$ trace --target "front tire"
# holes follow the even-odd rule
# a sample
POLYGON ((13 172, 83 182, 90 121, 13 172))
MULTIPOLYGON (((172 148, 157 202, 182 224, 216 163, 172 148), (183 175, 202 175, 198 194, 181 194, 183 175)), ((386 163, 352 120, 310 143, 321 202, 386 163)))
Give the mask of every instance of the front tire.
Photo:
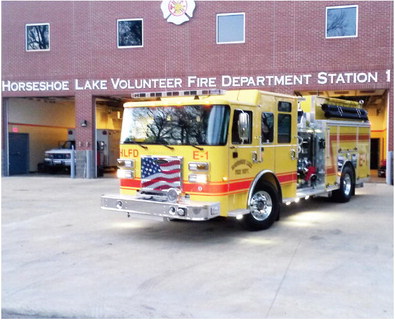
POLYGON ((257 187, 252 196, 249 202, 248 208, 251 212, 243 216, 242 223, 247 230, 254 231, 268 229, 274 222, 274 221, 278 220, 280 207, 279 198, 277 193, 274 187, 270 183, 264 182, 257 187))

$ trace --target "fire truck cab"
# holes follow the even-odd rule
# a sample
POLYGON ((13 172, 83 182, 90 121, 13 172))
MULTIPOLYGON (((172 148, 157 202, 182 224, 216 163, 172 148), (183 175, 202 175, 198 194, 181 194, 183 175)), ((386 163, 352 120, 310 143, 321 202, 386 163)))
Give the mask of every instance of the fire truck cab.
POLYGON ((248 230, 260 230, 269 228, 279 217, 281 204, 289 204, 314 196, 330 196, 341 202, 349 201, 356 187, 361 187, 369 177, 370 127, 366 111, 356 102, 312 96, 304 98, 255 90, 205 91, 150 93, 137 94, 138 100, 124 104, 118 176, 120 180, 120 195, 102 195, 101 204, 103 209, 126 212, 128 216, 138 214, 170 219, 207 220, 220 216, 237 218, 248 230))

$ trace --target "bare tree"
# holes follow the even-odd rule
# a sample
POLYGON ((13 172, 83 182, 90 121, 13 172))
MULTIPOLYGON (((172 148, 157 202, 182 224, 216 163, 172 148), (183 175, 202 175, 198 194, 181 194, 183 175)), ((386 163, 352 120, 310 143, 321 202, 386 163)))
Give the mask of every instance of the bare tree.
POLYGON ((26 27, 27 29, 27 50, 44 50, 49 49, 49 25, 47 24, 43 24, 41 25, 31 25, 26 27))
POLYGON ((346 36, 353 35, 355 32, 353 17, 353 8, 338 8, 336 9, 331 9, 328 13, 327 20, 328 18, 327 25, 327 36, 346 36))
POLYGON ((344 29, 347 25, 346 22, 346 15, 344 11, 340 9, 340 14, 336 15, 337 14, 330 15, 333 17, 334 15, 334 18, 330 20, 330 21, 327 28, 328 35, 336 35, 340 36, 344 35, 344 29))
POLYGON ((142 22, 139 20, 121 20, 123 21, 118 21, 118 41, 119 41, 118 45, 121 46, 141 46, 142 44, 142 22))

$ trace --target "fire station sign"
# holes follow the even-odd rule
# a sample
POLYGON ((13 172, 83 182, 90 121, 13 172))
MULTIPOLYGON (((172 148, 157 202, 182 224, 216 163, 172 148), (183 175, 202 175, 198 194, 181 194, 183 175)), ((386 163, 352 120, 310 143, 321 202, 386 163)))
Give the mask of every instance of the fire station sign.
POLYGON ((163 14, 164 19, 165 19, 169 22, 179 25, 190 20, 193 16, 193 12, 196 6, 194 0, 163 0, 161 5, 161 9, 163 14))
POLYGON ((62 91, 70 91, 74 90, 79 91, 122 90, 142 90, 159 89, 161 90, 191 88, 197 89, 214 88, 220 88, 224 89, 233 88, 246 88, 285 87, 292 86, 296 88, 300 88, 300 86, 311 86, 315 87, 320 86, 337 85, 389 83, 391 80, 391 69, 385 70, 361 72, 321 72, 309 74, 265 74, 252 76, 248 75, 234 76, 236 75, 226 75, 206 77, 200 77, 193 75, 188 75, 181 77, 151 78, 132 78, 126 79, 117 77, 106 79, 85 79, 38 81, 21 81, 1 80, 2 92, 29 92, 62 91))

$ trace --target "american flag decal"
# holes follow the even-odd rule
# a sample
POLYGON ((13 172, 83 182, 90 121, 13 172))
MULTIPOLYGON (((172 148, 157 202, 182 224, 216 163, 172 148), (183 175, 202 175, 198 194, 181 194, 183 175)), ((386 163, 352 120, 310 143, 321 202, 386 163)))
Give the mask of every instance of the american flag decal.
POLYGON ((141 183, 142 189, 149 190, 162 191, 167 190, 171 188, 181 189, 181 159, 174 157, 142 157, 142 181, 141 183))

